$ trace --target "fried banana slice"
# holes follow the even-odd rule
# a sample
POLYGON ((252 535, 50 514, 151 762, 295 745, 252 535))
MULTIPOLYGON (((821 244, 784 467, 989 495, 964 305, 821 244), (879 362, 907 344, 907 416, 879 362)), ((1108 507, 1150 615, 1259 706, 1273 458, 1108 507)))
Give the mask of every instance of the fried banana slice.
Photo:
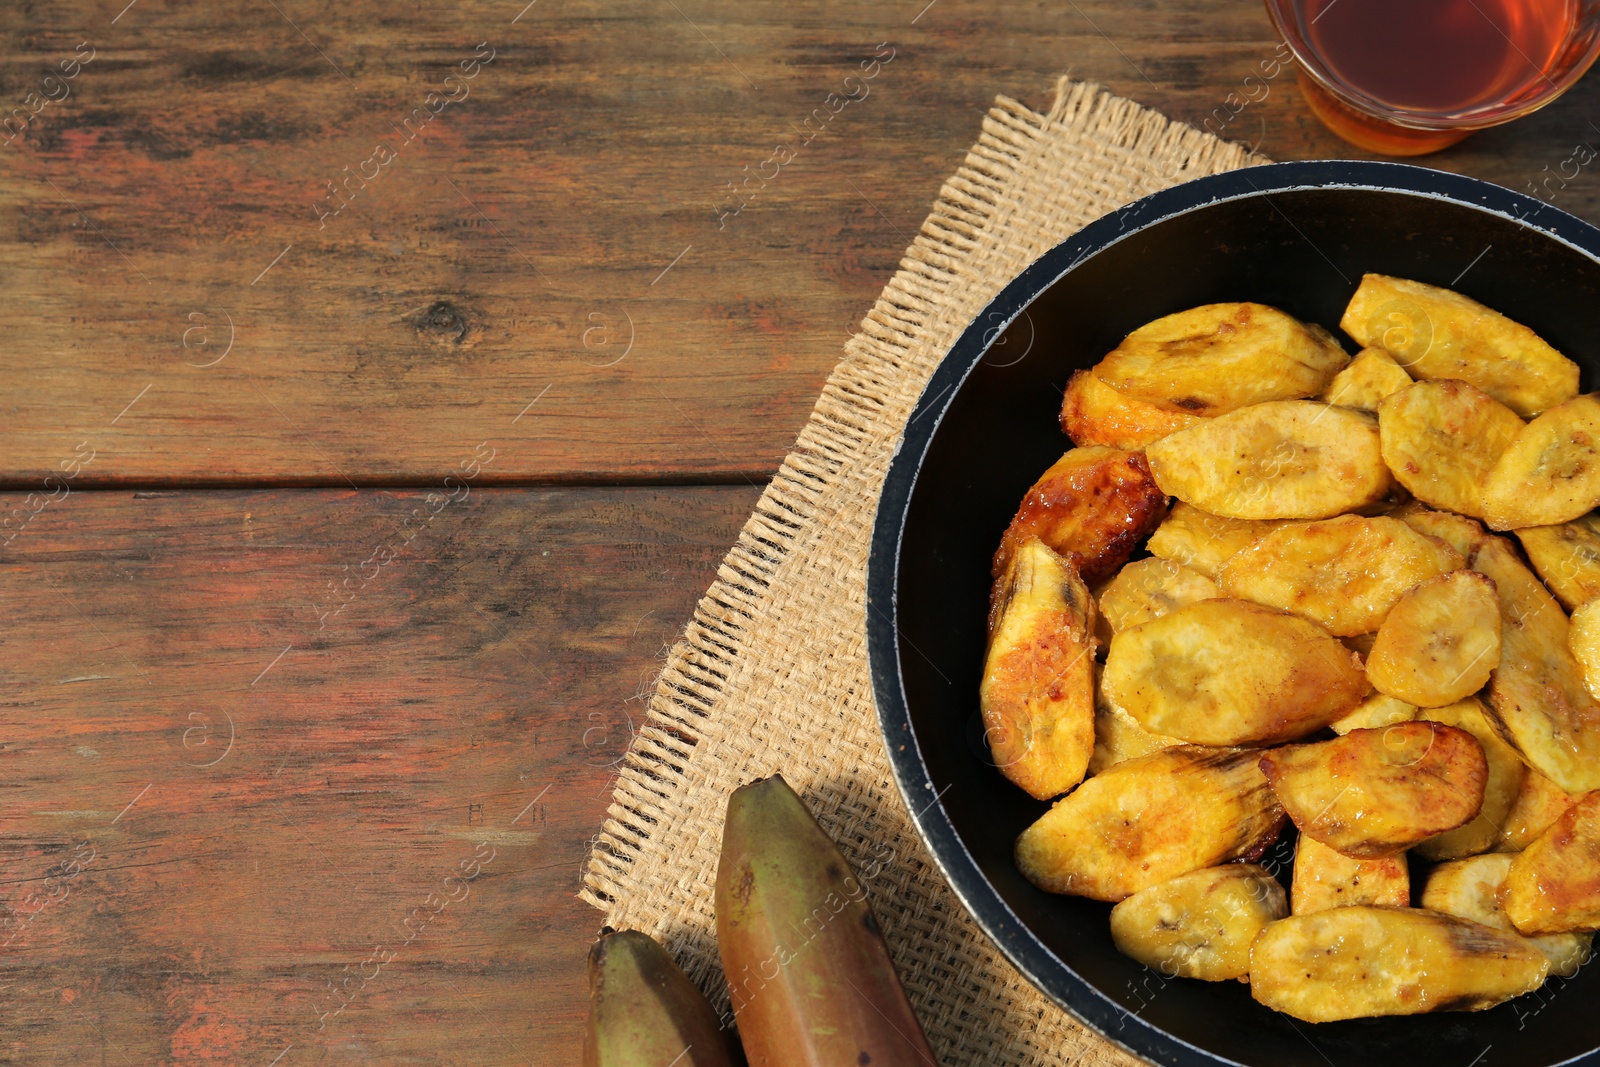
POLYGON ((1035 536, 1060 554, 1077 554, 1079 572, 1086 582, 1095 582, 1113 573, 1126 562, 1136 544, 1160 523, 1166 512, 1166 497, 1153 481, 1144 455, 1104 447, 1074 448, 1048 469, 1029 490, 1003 536, 994 560, 993 575, 999 577, 1017 546, 1035 536))
POLYGON ((1574 396, 1579 386, 1579 367, 1536 335, 1532 330, 1479 303, 1455 292, 1419 282, 1367 273, 1347 307, 1340 326, 1361 345, 1385 348, 1414 379, 1457 379, 1471 383, 1522 416, 1531 417, 1574 396))
POLYGON ((1183 743, 1179 740, 1147 731, 1131 716, 1101 698, 1096 700, 1095 717, 1095 747, 1089 763, 1088 774, 1095 775, 1117 764, 1183 743))
POLYGON ((1458 553, 1393 518, 1347 515, 1328 520, 1286 524, 1268 533, 1230 559, 1217 582, 1226 595, 1246 599, 1307 617, 1339 637, 1376 631, 1403 594, 1422 581, 1464 566, 1458 553))
POLYGON ((1113 634, 1161 617, 1182 606, 1221 595, 1216 584, 1209 578, 1180 564, 1156 556, 1127 564, 1100 592, 1098 602, 1100 611, 1113 634))
POLYGON ((1525 763, 1547 776, 1562 790, 1577 795, 1600 787, 1600 705, 1584 685, 1582 670, 1568 647, 1569 620, 1552 596, 1522 562, 1507 539, 1488 535, 1470 558, 1470 567, 1494 580, 1502 614, 1501 657, 1488 686, 1489 706, 1504 735, 1519 750, 1525 763))
POLYGON ((1357 905, 1290 917, 1265 927, 1252 948, 1250 977, 1253 997, 1262 1004, 1307 1022, 1324 1022, 1361 1017, 1486 1009, 1541 986, 1549 972, 1549 958, 1523 939, 1480 924, 1421 909, 1357 905))
POLYGON ((1476 517, 1484 516, 1482 488, 1486 476, 1526 424, 1515 412, 1471 384, 1453 379, 1415 383, 1385 399, 1378 407, 1382 457, 1397 481, 1419 500, 1434 507, 1476 517))
POLYGON ((1242 519, 1314 519, 1331 517, 1382 501, 1392 486, 1391 474, 1382 461, 1377 421, 1370 413, 1313 401, 1291 400, 1257 404, 1180 431, 1151 444, 1146 451, 1153 476, 1163 491, 1213 514, 1242 519))
POLYGON ((1421 707, 1443 707, 1474 694, 1486 684, 1501 655, 1501 611, 1492 580, 1474 571, 1464 569, 1442 574, 1419 583, 1397 601, 1381 625, 1366 663, 1368 678, 1376 690, 1421 707))
MULTIPOLYGON (((1421 900, 1423 908, 1475 922, 1491 928, 1520 936, 1506 914, 1503 905, 1504 885, 1514 857, 1509 852, 1471 857, 1438 865, 1428 876, 1421 900)), ((1563 933, 1526 939, 1549 958, 1552 976, 1571 977, 1588 958, 1592 937, 1591 933, 1563 933)))
POLYGON ((1481 702, 1470 697, 1452 705, 1423 711, 1422 718, 1467 731, 1478 741, 1483 751, 1487 769, 1481 809, 1472 820, 1459 827, 1419 843, 1414 850, 1421 857, 1431 860, 1452 860, 1485 852, 1494 846, 1520 791, 1526 769, 1516 751, 1498 734, 1481 702))
POLYGON ((1172 508, 1166 519, 1153 532, 1146 546, 1152 555, 1182 565, 1212 579, 1217 578, 1228 561, 1237 553, 1283 523, 1278 521, 1236 519, 1213 515, 1180 500, 1172 508))
POLYGON ((1261 755, 1261 767, 1291 820, 1305 834, 1352 858, 1369 859, 1400 852, 1430 837, 1465 824, 1480 811, 1488 769, 1481 746, 1468 731, 1422 720, 1376 729, 1356 730, 1330 741, 1276 748, 1261 755))
POLYGON ((1356 656, 1315 624, 1289 614, 1241 600, 1212 599, 1185 606, 1155 620, 1117 634, 1112 640, 1101 681, 1106 700, 1134 717, 1146 730, 1198 744, 1229 745, 1278 742, 1307 735, 1339 717, 1365 696, 1368 686, 1356 656))
POLYGON ((1494 531, 1553 525, 1578 519, 1600 504, 1600 399, 1591 394, 1577 397, 1551 408, 1526 425, 1486 474, 1482 487, 1483 518, 1494 531))
POLYGON ((1297 915, 1354 905, 1385 905, 1405 907, 1410 905, 1410 884, 1408 864, 1403 853, 1367 860, 1348 857, 1304 834, 1297 838, 1291 889, 1291 911, 1297 915))
POLYGON ((1366 348, 1357 354, 1348 366, 1334 377, 1320 397, 1324 402, 1376 412, 1379 404, 1384 398, 1413 384, 1411 377, 1382 348, 1366 348))
POLYGON ((1600 514, 1591 513, 1564 524, 1519 529, 1515 532, 1536 572, 1567 610, 1571 611, 1600 594, 1600 514))
POLYGON ((1539 837, 1575 802, 1575 798, 1561 790, 1544 775, 1531 768, 1526 768, 1518 794, 1502 825, 1497 838, 1497 851, 1520 852, 1539 837))
POLYGON ((1283 826, 1283 813, 1256 764, 1259 752, 1185 746, 1173 747, 1121 763, 1092 778, 1061 800, 1018 837, 1015 850, 1018 867, 1030 883, 1043 890, 1114 902, 1187 872, 1258 854, 1274 840, 1283 826))
POLYGON ((1600 600, 1593 600, 1582 605, 1571 615, 1568 639, 1569 649, 1581 668, 1585 685, 1592 696, 1600 697, 1600 600))
POLYGON ((1190 872, 1136 893, 1111 908, 1110 927, 1114 943, 1122 953, 1165 975, 1216 981, 1244 978, 1249 972, 1251 944, 1264 926, 1289 914, 1283 889, 1267 870, 1259 865, 1234 863, 1190 872))
POLYGON ((1390 517, 1403 521, 1417 531, 1451 546, 1465 559, 1469 559, 1488 536, 1479 522, 1448 511, 1438 511, 1412 501, 1391 512, 1390 517))
POLYGON ((1505 878, 1504 908, 1518 932, 1530 936, 1600 929, 1600 791, 1582 796, 1524 851, 1515 855, 1505 878))
POLYGON ((1380 728, 1398 723, 1411 721, 1417 717, 1419 709, 1415 706, 1381 693, 1373 693, 1349 712, 1330 724, 1330 728, 1341 736, 1354 730, 1380 728))
POLYGON ((1096 376, 1122 393, 1172 411, 1212 417, 1265 401, 1293 399, 1318 395, 1350 358, 1326 330, 1313 329, 1277 309, 1254 303, 1222 303, 1202 306, 1160 318, 1132 332, 1093 369, 1096 376))
POLYGON ((1138 450, 1169 434, 1201 422, 1200 416, 1180 411, 1172 411, 1123 393, 1104 382, 1090 370, 1079 370, 1071 376, 1064 392, 1060 421, 1063 430, 1078 447, 1101 445, 1127 450, 1138 450))
POLYGON ((1017 548, 996 586, 994 598, 998 621, 988 647, 980 690, 980 708, 993 760, 1003 775, 1039 800, 1059 795, 1082 781, 1094 746, 1094 601, 1071 563, 1034 537, 1017 548))

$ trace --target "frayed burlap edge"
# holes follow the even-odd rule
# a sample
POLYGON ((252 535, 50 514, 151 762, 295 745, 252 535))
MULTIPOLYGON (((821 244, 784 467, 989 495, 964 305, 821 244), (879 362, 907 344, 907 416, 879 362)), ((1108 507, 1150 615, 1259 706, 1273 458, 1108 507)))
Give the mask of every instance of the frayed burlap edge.
POLYGON ((1130 1064, 1134 1059, 1076 1023, 1023 980, 967 916, 926 853, 897 793, 876 724, 864 636, 866 559, 878 494, 900 433, 939 360, 1000 289, 1032 261, 1090 221, 1146 194, 1188 178, 1263 162, 1246 151, 1085 84, 1062 79, 1047 115, 1001 96, 986 116, 979 141, 954 175, 822 392, 806 427, 759 502, 665 665, 643 726, 627 754, 601 836, 588 862, 582 894, 615 927, 641 929, 663 941, 722 1011, 728 1003, 713 936, 713 891, 725 798, 741 782, 779 771, 799 791, 862 876, 929 1039, 944 1065, 1130 1064))

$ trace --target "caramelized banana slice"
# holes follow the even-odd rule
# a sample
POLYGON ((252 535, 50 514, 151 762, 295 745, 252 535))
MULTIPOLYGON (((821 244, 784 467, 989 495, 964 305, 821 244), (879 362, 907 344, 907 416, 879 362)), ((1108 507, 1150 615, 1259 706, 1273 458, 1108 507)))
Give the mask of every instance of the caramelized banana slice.
POLYGON ((1250 977, 1253 997, 1262 1004, 1307 1022, 1324 1022, 1361 1017, 1486 1009, 1541 986, 1550 968, 1545 954, 1517 936, 1428 910, 1357 905, 1288 918, 1266 926, 1252 948, 1250 977))
POLYGON ((1182 606, 1221 595, 1216 584, 1206 576, 1172 561, 1153 557, 1128 564, 1100 591, 1098 606, 1113 634, 1163 616, 1182 606))
POLYGON ((1518 931, 1527 936, 1600 929, 1600 791, 1582 796, 1525 850, 1515 856, 1506 875, 1504 905, 1508 916, 1518 931))
POLYGON ((1505 736, 1519 750, 1524 761, 1569 793, 1578 794, 1600 787, 1600 705, 1585 687, 1581 669, 1568 647, 1569 621, 1554 599, 1522 562, 1506 538, 1489 536, 1473 554, 1469 565, 1495 582, 1502 613, 1502 647, 1500 661, 1492 675, 1488 691, 1490 707, 1505 736))
POLYGON ((1348 713, 1330 724, 1330 728, 1341 736, 1354 730, 1380 728, 1398 723, 1411 721, 1417 717, 1419 709, 1415 706, 1381 693, 1373 693, 1348 713))
POLYGON ((1348 857, 1302 833, 1297 839, 1292 878, 1291 911, 1297 915, 1354 905, 1387 905, 1405 907, 1410 905, 1410 884, 1408 867, 1404 852, 1367 861, 1348 857))
MULTIPOLYGON (((1514 858, 1509 852, 1471 857, 1439 865, 1429 874, 1421 900, 1423 908, 1457 917, 1512 934, 1518 934, 1504 910, 1502 900, 1506 878, 1514 858)), ((1571 976, 1588 959, 1592 934, 1565 933, 1526 939, 1549 958, 1552 976, 1571 976)))
POLYGON ((1536 572, 1568 612, 1600 594, 1600 515, 1592 513, 1564 524, 1519 529, 1515 532, 1536 572))
POLYGON ((1218 581, 1224 593, 1308 617, 1338 637, 1376 631, 1401 597, 1421 581, 1464 566, 1461 555, 1394 518, 1348 515, 1329 520, 1286 524, 1268 533, 1230 560, 1218 581))
POLYGON ((1091 775, 1099 774, 1111 766, 1183 743, 1176 739, 1152 733, 1146 730, 1131 716, 1099 697, 1095 710, 1095 746, 1088 770, 1091 775))
POLYGON ((1110 921, 1112 938, 1121 952, 1165 975, 1216 981, 1242 978, 1248 975, 1251 944, 1264 926, 1289 914, 1282 888, 1266 869, 1256 864, 1230 864, 1191 872, 1136 893, 1112 907, 1110 921))
POLYGON ((1546 831, 1574 802, 1574 798, 1561 790, 1545 776, 1532 768, 1526 768, 1518 794, 1500 830, 1497 840, 1497 850, 1514 852, 1523 850, 1546 831))
POLYGON ((1171 411, 1148 402, 1122 393, 1104 382, 1090 370, 1080 370, 1071 375, 1064 393, 1060 421, 1063 430, 1078 447, 1101 445, 1128 450, 1137 450, 1177 430, 1184 429, 1201 421, 1200 417, 1186 412, 1171 411))
POLYGON ((1331 517, 1381 501, 1393 486, 1390 474, 1382 460, 1376 419, 1366 412, 1310 401, 1293 400, 1256 404, 1170 435, 1147 448, 1151 472, 1163 491, 1213 514, 1242 519, 1311 519, 1331 517))
POLYGON ((1451 512, 1433 510, 1413 501, 1390 513, 1390 517, 1401 520, 1418 532, 1452 546, 1464 559, 1470 559, 1472 555, 1488 536, 1479 522, 1451 512))
POLYGON ((1422 718, 1466 731, 1476 738, 1483 750, 1487 769, 1482 805, 1477 816, 1462 826, 1421 842, 1413 851, 1428 860, 1454 860, 1486 851, 1494 846, 1521 789, 1525 767, 1515 750, 1499 736, 1480 701, 1470 697, 1455 704, 1423 711, 1422 718))
POLYGON ((1483 688, 1500 659, 1501 633, 1500 607, 1492 580, 1472 570, 1456 570, 1421 582, 1399 599, 1383 622, 1367 660, 1367 676, 1377 690, 1421 707, 1442 707, 1465 698, 1483 688))
POLYGON ((1276 748, 1261 755, 1261 767, 1287 813, 1303 835, 1308 835, 1351 858, 1368 859, 1399 852, 1435 835, 1467 823, 1478 813, 1483 799, 1487 770, 1483 749, 1469 732, 1433 722, 1417 721, 1377 729, 1357 730, 1330 741, 1276 748))
POLYGON ((1146 547, 1154 556, 1183 565, 1205 576, 1215 579, 1234 555, 1284 523, 1277 521, 1236 519, 1213 515, 1180 500, 1150 537, 1146 547))
POLYGON ((1085 582, 1095 582, 1115 572, 1128 558, 1136 544, 1158 524, 1165 515, 1166 499, 1151 477, 1145 456, 1102 447, 1071 449, 1032 485, 1002 538, 993 566, 993 575, 999 577, 1017 546, 1034 536, 1059 553, 1079 556, 1078 569, 1085 582))
POLYGON ((1020 545, 996 585, 994 600, 998 621, 988 648, 980 692, 980 707, 994 763, 1007 778, 1040 800, 1061 794, 1083 779, 1094 745, 1094 602, 1071 564, 1035 537, 1020 545))
POLYGON ((1384 348, 1415 379, 1458 379, 1471 383, 1522 416, 1531 417, 1574 396, 1578 390, 1579 368, 1528 328, 1479 303, 1455 292, 1418 282, 1368 273, 1349 303, 1340 325, 1359 344, 1384 348))
POLYGON ((1042 890, 1114 902, 1185 873, 1258 853, 1272 843, 1283 825, 1283 813, 1256 764, 1260 753, 1179 745, 1121 763, 1084 782, 1021 834, 1016 844, 1016 861, 1025 878, 1042 890))
POLYGON ((1203 306, 1160 318, 1132 332, 1094 368, 1095 375, 1124 394, 1172 411, 1213 417, 1261 402, 1316 396, 1350 358, 1325 330, 1310 328, 1277 309, 1254 303, 1222 303, 1203 306))
POLYGON ((1386 397, 1411 385, 1413 379, 1383 349, 1368 347, 1359 352, 1349 365, 1335 376, 1320 398, 1328 403, 1376 412, 1380 402, 1386 397))
POLYGON ((1454 380, 1418 382, 1386 398, 1378 408, 1382 456, 1396 480, 1419 500, 1435 507, 1477 517, 1483 517, 1482 485, 1489 471, 1525 426, 1519 415, 1470 383, 1454 380))
POLYGON ((1482 489, 1483 518, 1491 529, 1502 530, 1559 524, 1578 519, 1600 504, 1600 398, 1586 394, 1552 407, 1524 427, 1486 474, 1482 489))
POLYGON ((1593 600, 1582 605, 1571 615, 1568 639, 1569 649, 1581 668, 1584 682, 1590 694, 1600 697, 1600 600, 1593 600))
POLYGON ((1187 605, 1160 618, 1117 634, 1112 640, 1101 682, 1106 699, 1132 716, 1147 730, 1197 744, 1224 745, 1277 742, 1303 736, 1331 723, 1365 695, 1368 685, 1355 655, 1314 624, 1292 615, 1240 600, 1214 599, 1187 605))

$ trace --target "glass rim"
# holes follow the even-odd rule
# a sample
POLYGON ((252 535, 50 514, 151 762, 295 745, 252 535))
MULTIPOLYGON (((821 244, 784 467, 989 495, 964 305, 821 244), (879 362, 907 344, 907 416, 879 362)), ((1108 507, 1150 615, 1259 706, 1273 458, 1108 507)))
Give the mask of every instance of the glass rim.
MULTIPOLYGON (((1585 75, 1600 55, 1600 33, 1593 33, 1582 56, 1562 69, 1558 78, 1544 72, 1541 77, 1545 85, 1536 93, 1513 104, 1502 102, 1453 111, 1401 110, 1369 96, 1335 76, 1310 46, 1300 31, 1299 20, 1285 8, 1292 8, 1294 0, 1264 0, 1275 29, 1303 72, 1341 103, 1377 121, 1400 127, 1434 131, 1481 129, 1501 124, 1534 112, 1560 97, 1585 75)), ((1568 38, 1568 44, 1592 24, 1581 16, 1568 38)))

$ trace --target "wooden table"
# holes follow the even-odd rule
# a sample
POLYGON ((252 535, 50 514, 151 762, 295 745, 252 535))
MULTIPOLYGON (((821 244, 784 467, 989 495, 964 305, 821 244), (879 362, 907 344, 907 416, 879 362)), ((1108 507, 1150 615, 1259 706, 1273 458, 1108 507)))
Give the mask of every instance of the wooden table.
MULTIPOLYGON (((1 10, 0 277, 16 314, 0 352, 0 517, 0 881, 0 1064, 573 1064, 585 1009, 583 958, 600 918, 575 898, 581 866, 660 660, 804 419, 847 335, 872 301, 998 92, 1046 107, 1056 74, 1068 71, 1281 159, 1351 155, 1313 121, 1287 73, 1254 82, 1276 47, 1263 11, 1249 0, 838 3, 711 0, 498 0, 455 4, 247 0, 239 4, 62 0, 1 10), (831 92, 858 97, 780 166, 772 160, 831 92)), ((1547 110, 1428 161, 1543 194, 1580 215, 1600 220, 1600 180, 1570 162, 1576 146, 1600 143, 1593 79, 1547 110)))

